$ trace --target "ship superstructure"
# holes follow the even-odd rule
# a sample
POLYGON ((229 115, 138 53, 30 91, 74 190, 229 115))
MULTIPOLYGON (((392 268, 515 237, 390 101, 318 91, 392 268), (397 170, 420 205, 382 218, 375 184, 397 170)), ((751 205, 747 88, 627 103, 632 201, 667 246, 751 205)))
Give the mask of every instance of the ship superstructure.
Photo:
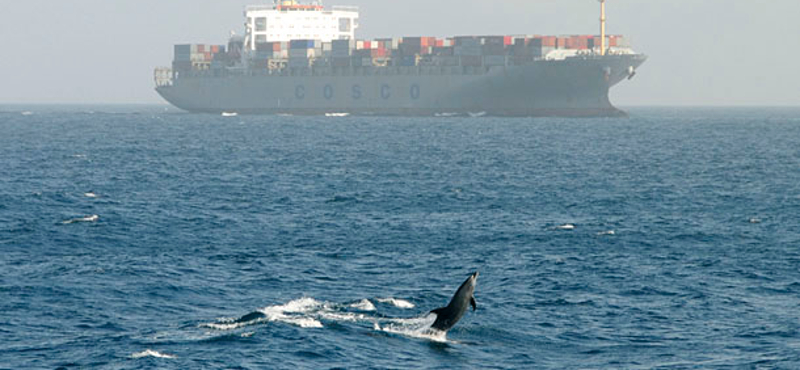
POLYGON ((343 39, 355 39, 355 32, 358 27, 359 13, 357 7, 343 6, 336 6, 327 11, 318 1, 308 5, 301 4, 294 0, 276 1, 273 6, 248 6, 245 11, 246 23, 246 43, 249 50, 256 50, 256 45, 271 42, 288 42, 292 40, 304 39, 317 40, 324 42, 343 39))
POLYGON ((599 116, 624 114, 611 105, 608 98, 609 88, 633 75, 647 57, 632 50, 623 36, 605 34, 605 0, 601 0, 601 35, 506 35, 438 37, 411 37, 358 40, 355 35, 359 18, 358 8, 337 6, 327 11, 320 3, 302 4, 295 1, 277 1, 271 6, 247 6, 245 36, 232 38, 227 45, 176 45, 172 68, 156 69, 157 91, 172 104, 188 111, 284 114, 318 114, 333 113, 396 115, 480 114, 514 116, 599 116))

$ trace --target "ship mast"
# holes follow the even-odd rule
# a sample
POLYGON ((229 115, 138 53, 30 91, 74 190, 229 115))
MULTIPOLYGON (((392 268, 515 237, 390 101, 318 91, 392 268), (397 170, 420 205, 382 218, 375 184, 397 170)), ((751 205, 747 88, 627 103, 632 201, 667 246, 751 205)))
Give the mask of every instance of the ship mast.
POLYGON ((599 0, 601 8, 600 29, 600 47, 601 49, 600 54, 604 56, 606 53, 606 23, 605 0, 599 0))

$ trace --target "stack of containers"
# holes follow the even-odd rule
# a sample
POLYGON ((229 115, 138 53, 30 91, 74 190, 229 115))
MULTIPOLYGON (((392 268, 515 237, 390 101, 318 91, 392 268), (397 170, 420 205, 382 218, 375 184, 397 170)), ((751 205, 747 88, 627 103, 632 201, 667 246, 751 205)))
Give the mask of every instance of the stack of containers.
POLYGON ((558 49, 568 49, 568 43, 569 37, 565 37, 559 36, 558 38, 557 36, 556 47, 558 49))
POLYGON ((267 68, 269 59, 273 59, 276 49, 280 50, 280 44, 273 42, 266 43, 256 43, 256 51, 252 54, 251 65, 252 67, 262 69, 267 68))
POLYGON ((532 38, 529 42, 529 47, 531 50, 533 58, 543 58, 549 53, 557 48, 558 44, 558 38, 554 36, 543 36, 532 38))
POLYGON ((459 59, 455 55, 455 43, 454 39, 444 39, 442 40, 437 40, 437 46, 434 48, 433 53, 436 57, 440 66, 459 66, 459 59))
POLYGON ((588 36, 574 35, 567 38, 566 44, 566 48, 572 50, 587 50, 589 47, 589 40, 594 38, 592 36, 588 36))
POLYGON ((611 47, 630 47, 630 46, 625 38, 621 35, 610 35, 612 36, 608 36, 608 45, 611 47))
POLYGON ((332 51, 331 52, 331 65, 335 67, 351 67, 351 52, 355 47, 355 41, 351 40, 333 40, 331 44, 332 51))
POLYGON ((402 42, 402 38, 383 38, 381 39, 376 39, 375 42, 377 42, 379 48, 386 49, 388 53, 392 50, 397 50, 402 42))
MULTIPOLYGON (((353 50, 353 55, 351 59, 352 61, 352 65, 356 67, 362 67, 372 66, 372 48, 361 48, 353 50)), ((366 46, 362 44, 362 47, 366 46)), ((365 45, 371 47, 371 45, 365 45)))
POLYGON ((398 48, 401 55, 405 56, 428 55, 432 54, 432 48, 436 46, 437 41, 435 37, 404 37, 398 48))
MULTIPOLYGON (((624 38, 619 35, 611 35, 606 37, 606 45, 605 43, 606 48, 615 47, 619 47, 624 46, 624 38)), ((593 36, 589 41, 589 49, 599 49, 601 46, 601 36, 593 36)))
POLYGON ((478 37, 472 36, 460 36, 454 38, 454 55, 458 57, 462 66, 470 66, 477 67, 482 65, 482 52, 481 41, 478 37))
POLYGON ((225 54, 225 45, 188 44, 174 45, 174 54, 173 69, 180 71, 208 69, 211 65, 217 54, 225 54))
POLYGON ((322 56, 322 45, 321 41, 316 40, 291 40, 289 47, 289 67, 294 68, 308 68, 315 57, 322 56))
POLYGON ((533 49, 531 45, 533 38, 526 36, 518 36, 513 39, 513 44, 509 46, 509 57, 511 65, 524 65, 533 61, 533 49))
POLYGON ((482 54, 484 58, 484 65, 489 66, 504 66, 506 62, 505 54, 506 56, 506 36, 485 36, 481 38, 482 46, 482 54))
POLYGON ((332 56, 332 42, 322 42, 321 44, 321 48, 322 52, 321 56, 326 59, 330 59, 332 56))

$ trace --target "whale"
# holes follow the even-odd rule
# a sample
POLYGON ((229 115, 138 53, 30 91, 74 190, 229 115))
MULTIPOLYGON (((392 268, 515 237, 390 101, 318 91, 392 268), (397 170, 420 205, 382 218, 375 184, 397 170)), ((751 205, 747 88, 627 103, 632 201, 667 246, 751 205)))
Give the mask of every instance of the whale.
POLYGON ((456 292, 447 306, 432 310, 431 313, 436 314, 436 319, 430 328, 445 332, 449 331, 464 315, 471 304, 474 312, 477 308, 477 304, 474 296, 474 292, 479 274, 479 272, 475 272, 468 277, 461 285, 456 292))

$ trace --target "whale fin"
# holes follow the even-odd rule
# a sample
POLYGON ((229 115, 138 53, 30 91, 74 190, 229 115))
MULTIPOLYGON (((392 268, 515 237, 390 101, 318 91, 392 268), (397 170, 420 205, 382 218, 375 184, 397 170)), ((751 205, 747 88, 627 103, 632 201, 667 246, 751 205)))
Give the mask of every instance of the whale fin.
POLYGON ((429 312, 436 314, 438 315, 436 316, 441 316, 441 314, 446 308, 447 307, 443 307, 435 309, 429 312))
POLYGON ((476 301, 474 297, 471 297, 470 299, 470 303, 473 309, 473 311, 476 311, 477 309, 477 305, 476 301))

